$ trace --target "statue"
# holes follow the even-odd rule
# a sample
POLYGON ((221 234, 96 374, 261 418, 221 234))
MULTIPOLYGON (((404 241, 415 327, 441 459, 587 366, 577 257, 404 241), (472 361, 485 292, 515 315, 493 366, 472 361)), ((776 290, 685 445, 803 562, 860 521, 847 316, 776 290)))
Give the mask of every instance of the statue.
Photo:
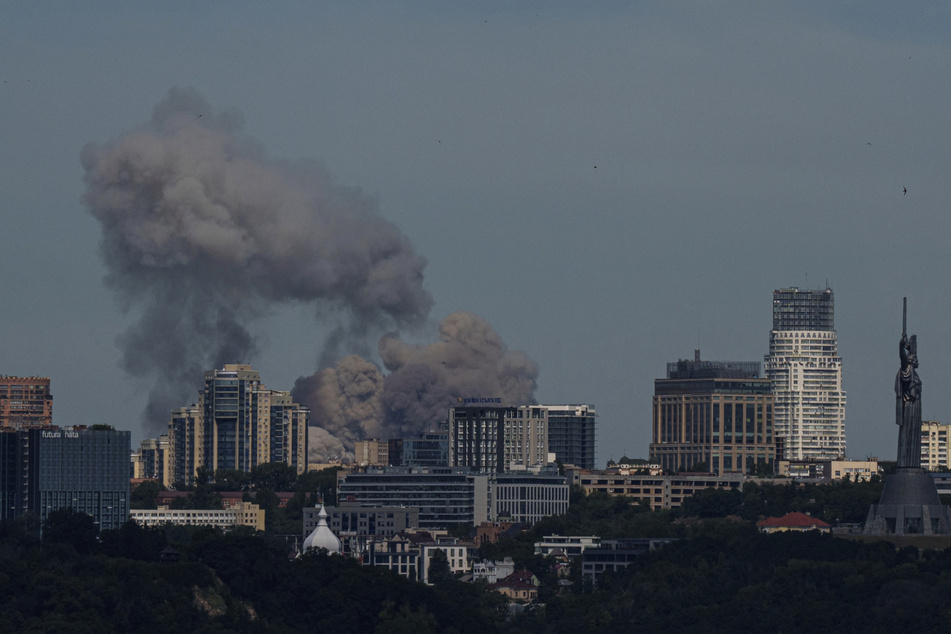
POLYGON ((900 427, 898 444, 897 467, 920 468, 921 435, 921 382, 916 370, 918 366, 916 334, 908 337, 906 331, 906 316, 907 300, 905 299, 903 309, 903 331, 899 349, 901 366, 896 377, 895 389, 896 393, 896 423, 900 427))

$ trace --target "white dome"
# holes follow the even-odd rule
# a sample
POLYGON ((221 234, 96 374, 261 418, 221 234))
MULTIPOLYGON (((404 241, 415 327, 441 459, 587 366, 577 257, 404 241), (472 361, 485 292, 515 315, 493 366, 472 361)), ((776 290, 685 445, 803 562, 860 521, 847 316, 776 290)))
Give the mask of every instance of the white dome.
POLYGON ((314 530, 303 542, 303 551, 305 552, 310 549, 324 549, 332 554, 341 554, 341 542, 332 532, 327 523, 327 514, 322 504, 318 516, 318 522, 317 526, 314 530))

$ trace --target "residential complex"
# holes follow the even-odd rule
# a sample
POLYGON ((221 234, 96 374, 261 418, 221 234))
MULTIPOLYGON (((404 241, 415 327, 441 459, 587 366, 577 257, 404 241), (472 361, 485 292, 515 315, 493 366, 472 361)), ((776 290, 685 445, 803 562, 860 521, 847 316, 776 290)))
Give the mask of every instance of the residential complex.
POLYGON ((932 471, 945 470, 950 467, 948 456, 949 431, 951 431, 951 425, 944 425, 937 421, 922 421, 921 438, 921 467, 932 471))
POLYGON ((46 377, 20 377, 2 375, 0 379, 0 429, 17 429, 29 427, 43 427, 52 425, 52 408, 53 400, 50 390, 50 379, 46 377))
POLYGON ((760 464, 772 472, 776 452, 774 438, 774 400, 769 379, 759 378, 759 364, 754 362, 701 361, 698 349, 693 361, 685 360, 668 363, 666 379, 656 379, 653 400, 653 422, 650 460, 669 472, 698 471, 721 475, 731 472, 746 473, 760 464))
POLYGON ((773 323, 769 341, 769 353, 765 358, 766 376, 772 381, 775 400, 775 432, 783 447, 783 457, 788 460, 825 460, 844 457, 846 452, 845 421, 846 394, 842 385, 842 363, 837 351, 836 333, 834 329, 834 300, 832 290, 801 290, 797 288, 787 288, 773 291, 773 323))
POLYGON ((307 468, 307 430, 308 408, 293 402, 289 392, 268 389, 261 382, 260 375, 247 364, 226 364, 223 368, 206 372, 204 388, 199 394, 199 403, 174 410, 171 414, 167 433, 158 438, 143 441, 138 452, 133 455, 134 474, 138 477, 156 478, 169 488, 178 484, 191 485, 199 466, 210 470, 229 469, 248 471, 260 464, 275 462, 288 464, 302 474, 307 468))
POLYGON ((503 473, 514 465, 533 466, 556 462, 588 468, 594 467, 595 445, 595 408, 590 405, 524 405, 517 407, 466 406, 450 408, 448 427, 449 462, 451 466, 466 466, 483 473, 503 473))

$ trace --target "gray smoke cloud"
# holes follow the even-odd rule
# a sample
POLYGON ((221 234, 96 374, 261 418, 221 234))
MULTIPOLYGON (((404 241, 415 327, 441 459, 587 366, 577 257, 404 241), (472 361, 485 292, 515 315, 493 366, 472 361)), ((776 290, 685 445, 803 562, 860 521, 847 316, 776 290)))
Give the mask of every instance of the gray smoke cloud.
POLYGON ((106 279, 125 309, 138 313, 138 320, 118 339, 125 371, 154 383, 144 417, 148 430, 162 430, 171 410, 193 400, 205 370, 235 362, 247 362, 257 348, 249 324, 280 303, 314 302, 321 319, 337 327, 324 349, 324 359, 336 359, 344 348, 356 349, 369 335, 422 323, 433 302, 422 286, 425 263, 397 227, 378 216, 376 200, 355 188, 338 185, 323 165, 315 161, 280 161, 268 157, 261 145, 243 133, 241 116, 235 111, 216 111, 192 88, 175 88, 155 107, 151 121, 110 143, 86 145, 81 155, 86 191, 82 201, 102 226, 102 255, 108 271, 106 279))
POLYGON ((382 425, 381 398, 385 379, 376 366, 356 355, 349 355, 340 360, 335 367, 322 369, 310 376, 298 379, 293 390, 294 400, 310 406, 312 423, 320 427, 325 433, 309 435, 309 457, 322 463, 332 459, 344 459, 357 440, 380 437, 382 425))
POLYGON ((412 437, 436 428, 447 418, 448 408, 468 397, 500 398, 505 405, 533 404, 538 374, 537 365, 522 352, 508 350, 500 337, 486 320, 470 312, 460 311, 450 315, 438 325, 439 341, 422 345, 407 344, 394 335, 384 335, 379 342, 379 353, 388 374, 384 377, 374 365, 354 355, 343 359, 335 366, 298 380, 293 393, 296 400, 310 406, 314 422, 332 433, 332 438, 323 437, 311 441, 312 455, 330 457, 339 450, 336 440, 351 449, 354 441, 369 438, 395 438, 412 437))

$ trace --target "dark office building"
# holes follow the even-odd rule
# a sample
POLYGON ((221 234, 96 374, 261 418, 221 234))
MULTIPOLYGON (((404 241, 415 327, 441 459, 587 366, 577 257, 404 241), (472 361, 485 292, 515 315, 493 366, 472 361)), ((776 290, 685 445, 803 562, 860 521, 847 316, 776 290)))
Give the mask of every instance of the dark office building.
POLYGON ((546 405, 548 420, 548 451, 555 454, 557 461, 564 465, 568 464, 587 469, 594 469, 595 463, 596 415, 594 405, 546 405))
POLYGON ((129 519, 129 457, 131 449, 131 432, 125 431, 49 427, 0 433, 0 501, 3 519, 16 517, 26 511, 32 511, 41 523, 55 510, 70 508, 90 515, 100 530, 116 529, 129 519))
POLYGON ((401 449, 400 466, 423 466, 432 467, 449 466, 449 438, 448 433, 429 432, 424 434, 417 438, 407 438, 402 440, 401 449))

